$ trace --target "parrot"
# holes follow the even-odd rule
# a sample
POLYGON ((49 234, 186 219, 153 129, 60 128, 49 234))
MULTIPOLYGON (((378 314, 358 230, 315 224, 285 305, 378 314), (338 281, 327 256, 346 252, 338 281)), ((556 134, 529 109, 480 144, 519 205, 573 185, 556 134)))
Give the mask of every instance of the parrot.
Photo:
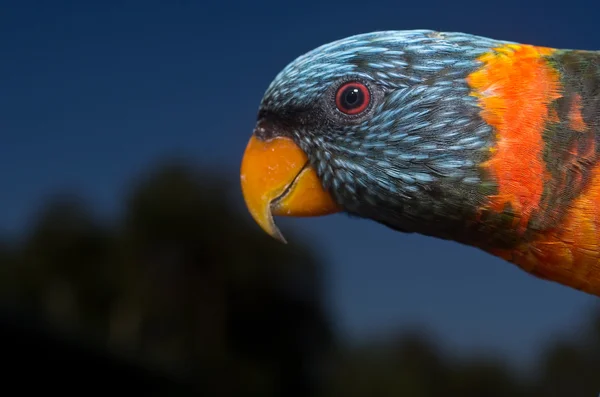
POLYGON ((421 29, 380 31, 356 34, 321 45, 292 60, 271 80, 260 102, 255 125, 241 157, 240 178, 242 195, 250 215, 262 230, 283 243, 287 242, 275 223, 274 216, 311 217, 342 213, 352 217, 371 220, 401 233, 413 233, 469 246, 511 263, 534 277, 600 297, 600 51, 556 48, 490 38, 467 33, 421 29))

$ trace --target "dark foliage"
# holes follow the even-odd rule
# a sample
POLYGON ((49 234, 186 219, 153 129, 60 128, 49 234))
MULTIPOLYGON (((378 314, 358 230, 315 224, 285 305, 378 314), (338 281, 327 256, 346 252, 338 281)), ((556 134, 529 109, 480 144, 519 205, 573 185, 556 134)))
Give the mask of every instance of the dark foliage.
POLYGON ((498 360, 486 359, 468 361, 446 358, 434 344, 418 330, 367 346, 351 347, 338 344, 328 317, 323 286, 323 268, 317 257, 295 237, 294 244, 282 245, 258 230, 245 213, 231 205, 224 185, 217 179, 179 163, 158 167, 134 183, 123 201, 123 212, 112 222, 105 221, 76 196, 65 195, 49 199, 22 240, 0 244, 0 295, 6 309, 0 313, 0 348, 7 363, 7 383, 21 388, 21 392, 43 387, 46 392, 129 392, 155 396, 180 395, 321 397, 404 396, 426 397, 443 395, 464 397, 595 396, 600 392, 600 314, 590 324, 586 335, 575 341, 558 341, 540 357, 538 373, 533 377, 522 376, 498 360))

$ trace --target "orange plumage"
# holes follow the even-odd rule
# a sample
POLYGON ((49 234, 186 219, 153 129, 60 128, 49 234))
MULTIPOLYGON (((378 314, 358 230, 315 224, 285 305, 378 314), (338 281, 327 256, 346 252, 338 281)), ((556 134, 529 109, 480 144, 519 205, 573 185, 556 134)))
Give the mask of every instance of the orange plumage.
MULTIPOLYGON (((511 44, 496 49, 480 58, 483 66, 468 77, 468 81, 480 103, 482 118, 496 129, 497 142, 488 161, 482 164, 497 184, 499 194, 487 196, 488 201, 482 209, 500 213, 508 209, 514 218, 513 226, 521 242, 511 249, 486 248, 492 253, 516 264, 525 270, 539 277, 555 281, 600 296, 600 165, 596 165, 596 138, 600 132, 599 114, 589 110, 591 98, 585 98, 585 80, 576 85, 562 74, 563 65, 550 59, 557 51, 549 48, 511 44), (553 144, 559 134, 568 134, 580 134, 567 140, 571 142, 567 148, 553 144), (558 197, 566 191, 575 194, 566 202, 558 197), (561 158, 558 163, 547 162, 543 155, 561 158), (586 121, 584 115, 586 105, 589 114, 597 118, 586 121), (561 119, 557 109, 563 112, 561 119)), ((600 56, 593 54, 596 65, 600 66, 600 56)), ((577 52, 590 57, 593 53, 577 52)))

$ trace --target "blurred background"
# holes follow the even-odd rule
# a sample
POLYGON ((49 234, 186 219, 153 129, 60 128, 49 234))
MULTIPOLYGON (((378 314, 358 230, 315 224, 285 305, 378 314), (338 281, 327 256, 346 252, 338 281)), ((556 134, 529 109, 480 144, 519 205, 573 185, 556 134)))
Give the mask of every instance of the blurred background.
POLYGON ((378 30, 430 29, 467 32, 501 39, 562 48, 600 49, 597 27, 598 3, 583 0, 553 5, 542 0, 524 1, 327 2, 73 1, 24 1, 0 4, 0 182, 0 337, 5 385, 12 382, 23 391, 42 386, 49 391, 128 391, 151 395, 288 396, 597 396, 600 391, 600 307, 597 298, 529 276, 514 266, 472 248, 420 236, 403 235, 376 224, 339 215, 309 219, 279 219, 289 245, 279 244, 256 227, 245 209, 239 186, 239 165, 264 90, 276 73, 294 58, 319 45, 354 34, 378 30))

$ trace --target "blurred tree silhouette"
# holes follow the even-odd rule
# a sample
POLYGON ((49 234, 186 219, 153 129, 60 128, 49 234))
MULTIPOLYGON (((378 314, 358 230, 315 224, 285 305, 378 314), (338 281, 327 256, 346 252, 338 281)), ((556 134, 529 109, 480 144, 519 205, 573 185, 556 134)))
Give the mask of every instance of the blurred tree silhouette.
MULTIPOLYGON (((319 396, 326 397, 356 397, 360 396, 389 397, 403 395, 414 397, 454 396, 467 397, 552 397, 595 396, 600 395, 600 355, 597 347, 600 343, 600 334, 598 328, 592 328, 588 339, 581 339, 576 342, 557 341, 555 346, 550 346, 538 362, 539 366, 534 376, 517 373, 503 362, 492 358, 483 358, 467 360, 451 359, 442 355, 434 343, 419 332, 405 332, 399 339, 355 348, 346 348, 338 353, 334 372, 330 382, 319 396)), ((600 319, 600 311, 596 315, 596 324, 600 319)))
POLYGON ((589 324, 588 332, 581 338, 575 341, 560 340, 548 348, 541 360, 540 373, 540 395, 553 397, 571 395, 575 396, 600 395, 600 312, 589 324))
MULTIPOLYGON (((159 165, 135 181, 124 200, 122 212, 113 222, 101 218, 77 195, 54 196, 41 208, 28 232, 19 243, 6 239, 0 245, 0 296, 5 307, 16 307, 45 321, 64 335, 74 336, 73 343, 83 349, 82 341, 101 348, 123 362, 129 359, 194 384, 201 395, 230 396, 257 396, 382 397, 403 395, 421 397, 445 395, 467 397, 540 396, 548 397, 597 396, 600 391, 600 312, 594 314, 584 335, 576 340, 558 340, 540 358, 536 376, 524 376, 497 359, 450 359, 419 329, 361 346, 345 346, 337 343, 325 306, 322 266, 307 246, 298 243, 283 245, 266 236, 228 201, 227 187, 212 173, 199 171, 188 165, 174 162, 159 165)), ((50 343, 38 335, 26 333, 19 345, 39 346, 50 343)), ((139 378, 132 370, 114 369, 122 378, 139 378)), ((64 344, 56 342, 56 355, 71 349, 64 344)), ((171 392, 155 390, 153 395, 175 395, 171 392)))
POLYGON ((318 385, 313 371, 333 339, 324 311, 321 294, 321 266, 301 244, 285 247, 260 233, 228 202, 224 186, 218 180, 180 164, 166 164, 155 169, 134 185, 127 199, 123 215, 115 225, 102 224, 82 200, 69 195, 51 199, 40 213, 22 245, 13 256, 7 248, 0 250, 5 275, 3 295, 26 310, 37 313, 61 329, 135 358, 197 381, 202 390, 227 395, 305 395, 318 385))
POLYGON ((445 358, 433 342, 414 331, 406 333, 399 339, 357 349, 352 356, 340 357, 340 365, 329 390, 323 395, 335 397, 350 396, 361 396, 388 397, 400 395, 407 395, 416 397, 443 396, 480 397, 513 396, 530 395, 520 392, 523 388, 517 382, 508 369, 500 363, 490 360, 482 360, 470 362, 462 362, 445 358))

